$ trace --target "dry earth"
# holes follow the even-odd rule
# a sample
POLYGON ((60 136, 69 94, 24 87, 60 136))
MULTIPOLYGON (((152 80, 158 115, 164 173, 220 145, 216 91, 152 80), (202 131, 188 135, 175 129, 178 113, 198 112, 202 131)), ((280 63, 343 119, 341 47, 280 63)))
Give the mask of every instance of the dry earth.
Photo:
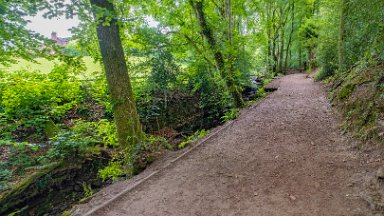
POLYGON ((342 133, 339 127, 340 121, 327 100, 323 87, 303 74, 292 74, 284 77, 274 83, 279 89, 261 102, 245 110, 237 120, 223 128, 204 143, 176 162, 163 169, 161 165, 165 160, 159 162, 140 175, 129 181, 120 182, 102 190, 88 203, 76 207, 72 213, 76 215, 83 215, 128 187, 133 189, 117 198, 113 202, 91 215, 178 215, 205 215, 211 216, 220 215, 290 216, 318 215, 331 216, 356 216, 383 215, 384 207, 380 203, 383 197, 379 197, 384 181, 376 179, 375 171, 384 163, 382 151, 357 148, 360 144, 342 133), (136 186, 137 182, 149 175, 153 170, 161 170, 144 182, 136 186), (374 178, 376 183, 374 187, 370 183, 374 178), (370 186, 377 191, 368 191, 370 186))

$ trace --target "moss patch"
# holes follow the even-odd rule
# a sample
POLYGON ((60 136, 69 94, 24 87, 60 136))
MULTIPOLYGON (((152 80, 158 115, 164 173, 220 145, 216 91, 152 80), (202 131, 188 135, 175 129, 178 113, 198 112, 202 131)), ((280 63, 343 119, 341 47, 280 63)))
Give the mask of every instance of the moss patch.
POLYGON ((349 97, 353 91, 355 87, 356 86, 350 83, 349 83, 344 86, 343 87, 340 91, 338 95, 339 99, 345 99, 349 97))

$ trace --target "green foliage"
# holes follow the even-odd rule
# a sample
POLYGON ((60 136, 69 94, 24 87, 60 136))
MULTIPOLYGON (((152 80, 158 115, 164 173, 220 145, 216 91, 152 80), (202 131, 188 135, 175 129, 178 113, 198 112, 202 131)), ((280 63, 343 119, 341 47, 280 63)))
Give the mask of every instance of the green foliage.
POLYGON ((382 69, 379 65, 384 62, 383 53, 384 48, 383 31, 383 12, 384 2, 379 0, 346 0, 340 1, 326 0, 322 2, 320 9, 320 15, 318 19, 320 28, 319 39, 319 46, 317 50, 318 61, 321 67, 320 71, 315 78, 321 80, 327 79, 333 86, 331 93, 334 102, 341 110, 345 117, 343 129, 351 129, 354 135, 365 140, 378 137, 378 119, 382 102, 379 96, 381 91, 374 83, 379 81, 382 73, 382 69))
POLYGON ((222 121, 225 122, 229 122, 227 121, 233 120, 237 118, 239 114, 239 110, 237 109, 232 109, 228 111, 224 113, 224 114, 221 118, 222 121))
POLYGON ((95 146, 97 145, 101 145, 113 147, 117 147, 118 145, 115 125, 112 123, 102 118, 99 122, 85 122, 80 120, 75 122, 74 126, 68 130, 64 130, 58 133, 55 137, 51 138, 49 142, 51 146, 46 156, 51 159, 71 160, 76 159, 80 157, 85 157, 90 156, 94 154, 98 154, 100 149, 95 146))
POLYGON ((9 121, 16 121, 17 123, 11 126, 10 131, 13 131, 22 126, 27 128, 31 127, 35 127, 38 132, 42 132, 46 124, 50 119, 54 120, 58 120, 64 116, 72 107, 80 101, 81 97, 80 84, 70 73, 73 71, 70 65, 58 65, 46 76, 37 72, 21 72, 4 77, 2 85, 1 98, 1 106, 3 110, 3 118, 9 121))
MULTIPOLYGON (((258 89, 257 93, 255 94, 257 94, 256 98, 262 98, 266 96, 267 94, 264 88, 265 87, 258 89)), ((266 84, 263 85, 266 86, 266 84)), ((266 83, 268 83, 267 81, 266 83)))
POLYGON ((376 139, 380 141, 384 139, 380 126, 379 119, 380 119, 381 111, 384 106, 384 97, 382 97, 384 90, 382 83, 381 85, 384 75, 384 71, 381 65, 360 65, 362 62, 358 66, 348 73, 342 74, 335 78, 331 92, 331 96, 333 100, 333 104, 341 110, 344 115, 345 120, 342 126, 345 130, 350 130, 354 136, 364 140, 371 139, 376 139))
POLYGON ((172 149, 172 146, 165 139, 161 137, 151 136, 147 135, 141 142, 135 145, 131 155, 125 155, 120 152, 114 156, 114 157, 105 168, 99 170, 99 175, 104 182, 108 179, 115 180, 125 176, 131 176, 144 169, 151 163, 155 160, 156 156, 164 149, 172 149))
POLYGON ((109 162, 108 166, 100 170, 99 169, 99 174, 102 180, 105 181, 108 179, 116 180, 120 177, 124 176, 126 173, 121 162, 116 160, 113 160, 109 162))
POLYGON ((82 49, 78 47, 78 44, 70 44, 66 46, 61 49, 61 53, 66 56, 71 56, 75 57, 86 56, 87 54, 86 52, 81 50, 82 49))
POLYGON ((190 136, 186 137, 186 141, 181 142, 178 146, 180 149, 187 147, 186 146, 191 144, 202 138, 208 134, 208 131, 203 129, 204 130, 199 130, 195 132, 190 136))
POLYGON ((324 80, 328 78, 333 75, 334 75, 335 69, 331 64, 324 64, 323 66, 315 76, 315 80, 318 81, 324 80))
POLYGON ((88 184, 85 182, 83 182, 82 185, 85 197, 89 197, 93 195, 94 193, 90 184, 88 184))
MULTIPOLYGON (((321 67, 316 80, 334 80, 337 84, 334 100, 342 101, 347 120, 344 127, 355 127, 359 136, 365 138, 377 133, 377 122, 384 97, 381 78, 371 74, 366 79, 360 74, 367 68, 382 65, 384 58, 384 43, 383 0, 299 0, 262 0, 258 1, 232 0, 230 6, 224 2, 191 0, 190 1, 175 1, 141 1, 113 1, 117 11, 97 10, 96 17, 105 16, 104 24, 108 27, 112 18, 117 20, 131 80, 135 99, 144 128, 150 132, 156 129, 147 126, 155 121, 157 130, 168 126, 165 119, 175 119, 184 107, 170 106, 179 103, 183 106, 197 107, 193 112, 182 116, 172 129, 181 130, 197 121, 209 122, 209 126, 235 119, 238 115, 236 93, 249 84, 250 74, 268 78, 295 69, 321 67), (367 92, 358 96, 361 85, 376 83, 368 86, 374 95, 367 92), (150 26, 146 18, 155 19, 157 26, 150 26), (202 3, 203 10, 197 11, 196 3, 202 3), (346 68, 339 65, 344 55, 346 68), (184 98, 189 99, 189 103, 181 103, 184 98), (206 24, 202 25, 203 14, 206 24)), ((172 148, 165 139, 149 136, 128 147, 119 147, 113 116, 113 109, 119 102, 112 103, 105 75, 98 62, 104 62, 100 54, 94 19, 90 19, 90 2, 76 1, 21 1, 12 0, 0 3, 1 26, 0 33, 0 64, 10 64, 15 59, 27 59, 8 68, 0 68, 10 73, 0 72, 0 139, 8 157, 7 161, 0 163, 0 190, 6 190, 12 181, 32 170, 44 169, 48 162, 84 160, 106 149, 115 155, 106 168, 99 170, 99 174, 103 181, 133 175, 148 166, 162 150, 172 148), (36 14, 41 8, 48 18, 64 14, 69 17, 76 13, 83 22, 73 30, 76 43, 61 49, 55 48, 60 58, 53 61, 49 61, 33 58, 48 52, 40 48, 53 45, 25 28, 24 16, 36 14), (97 61, 92 64, 89 56, 85 61, 76 58, 87 54, 97 61), (33 60, 43 63, 37 67, 33 60), (15 71, 19 66, 24 69, 15 71)), ((197 130, 177 147, 184 148, 209 133, 204 130, 197 130)), ((83 183, 85 196, 91 196, 93 192, 89 184, 83 183)), ((256 98, 264 97, 266 93, 262 87, 257 93, 256 98)), ((193 130, 204 128, 200 124, 195 124, 193 130)))
POLYGON ((44 8, 44 1, 38 1, 34 2, 13 0, 7 1, 0 1, 0 15, 2 18, 0 25, 0 44, 3 44, 0 48, 0 65, 9 63, 20 57, 25 59, 32 60, 34 55, 44 55, 44 50, 41 49, 43 43, 49 44, 48 40, 36 33, 27 29, 26 26, 28 22, 25 20, 25 16, 30 15, 35 15, 37 12, 37 8, 44 8))
POLYGON ((307 19, 301 27, 300 26, 299 32, 300 36, 304 39, 305 43, 304 44, 305 47, 310 48, 314 47, 317 45, 318 31, 318 27, 316 24, 314 19, 307 19))
POLYGON ((61 132, 51 139, 50 142, 51 147, 47 154, 48 158, 56 159, 60 159, 71 160, 76 159, 80 156, 82 156, 87 153, 91 151, 94 143, 94 139, 90 137, 82 137, 81 135, 74 132, 61 132))
POLYGON ((116 127, 114 123, 103 119, 99 121, 96 128, 96 137, 106 146, 117 147, 118 145, 118 143, 116 131, 116 127))
POLYGON ((1 162, 0 165, 0 191, 3 191, 9 189, 8 182, 12 175, 12 171, 8 169, 4 162, 1 162))
POLYGON ((40 148, 39 145, 27 143, 28 142, 16 142, 10 141, 0 140, 0 148, 4 150, 4 153, 8 155, 8 160, 0 162, 0 191, 3 191, 9 189, 8 182, 16 176, 20 176, 24 175, 27 169, 35 166, 39 164, 37 158, 32 156, 38 152, 40 148))
POLYGON ((130 157, 130 161, 132 162, 131 167, 132 165, 132 173, 130 174, 135 174, 140 171, 144 169, 151 163, 156 159, 156 157, 162 150, 167 149, 172 149, 172 147, 165 138, 161 137, 147 135, 145 138, 134 147, 132 155, 130 157))
POLYGON ((339 99, 346 99, 350 96, 353 91, 355 87, 355 85, 354 84, 350 84, 350 83, 346 85, 342 87, 342 88, 339 93, 339 99))
POLYGON ((336 1, 328 0, 323 3, 321 9, 320 13, 322 16, 318 19, 319 31, 319 43, 317 51, 317 60, 320 67, 320 71, 316 75, 315 80, 323 80, 333 75, 338 68, 339 59, 338 58, 338 52, 339 26, 339 5, 336 1))
POLYGON ((320 80, 334 74, 336 70, 340 69, 344 72, 348 71, 355 66, 362 60, 367 61, 374 59, 379 61, 383 61, 383 49, 384 45, 383 34, 382 9, 384 6, 384 2, 379 0, 352 0, 340 1, 326 0, 321 5, 321 15, 319 20, 320 26, 319 48, 317 52, 320 65, 323 68, 318 76, 320 80), (342 60, 343 66, 339 65, 339 60, 342 60))

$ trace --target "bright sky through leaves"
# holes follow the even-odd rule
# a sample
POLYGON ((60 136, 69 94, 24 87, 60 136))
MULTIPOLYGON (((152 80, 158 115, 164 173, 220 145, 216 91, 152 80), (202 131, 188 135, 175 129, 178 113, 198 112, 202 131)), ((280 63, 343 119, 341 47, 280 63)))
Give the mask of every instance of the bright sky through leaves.
POLYGON ((27 28, 43 35, 49 38, 51 37, 51 32, 57 32, 59 37, 69 37, 71 36, 71 32, 69 30, 70 28, 75 27, 79 24, 79 20, 76 16, 72 19, 66 19, 64 16, 51 19, 47 19, 42 16, 43 12, 36 14, 36 16, 26 18, 31 21, 27 26, 27 28))
MULTIPOLYGON (((67 19, 63 16, 61 17, 57 17, 52 19, 48 19, 43 17, 43 12, 39 12, 36 16, 32 17, 27 17, 26 19, 31 21, 27 26, 27 28, 43 35, 49 38, 51 37, 51 33, 53 32, 57 32, 58 36, 63 38, 67 37, 71 37, 72 35, 69 29, 78 26, 80 21, 79 20, 77 16, 76 17, 75 15, 73 19, 67 19)), ((159 22, 155 21, 152 17, 147 17, 145 18, 147 23, 150 27, 157 27, 159 23, 159 22)))

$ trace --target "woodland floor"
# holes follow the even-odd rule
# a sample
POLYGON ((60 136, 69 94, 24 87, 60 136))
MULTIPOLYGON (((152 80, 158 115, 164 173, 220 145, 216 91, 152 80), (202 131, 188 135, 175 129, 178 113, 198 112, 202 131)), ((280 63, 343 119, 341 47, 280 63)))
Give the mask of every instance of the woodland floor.
POLYGON ((76 215, 81 215, 112 197, 126 188, 134 186, 136 182, 155 170, 161 171, 92 215, 205 215, 211 216, 218 215, 292 216, 333 215, 358 216, 381 215, 382 212, 372 212, 365 190, 366 183, 370 177, 384 162, 381 153, 377 150, 358 150, 359 142, 343 134, 339 128, 340 120, 327 100, 324 88, 303 74, 291 74, 274 82, 278 89, 261 102, 244 110, 238 119, 220 131, 181 159, 164 169, 161 164, 172 159, 175 155, 159 161, 143 173, 128 181, 119 182, 100 191, 89 203, 77 206, 73 212, 76 215))

